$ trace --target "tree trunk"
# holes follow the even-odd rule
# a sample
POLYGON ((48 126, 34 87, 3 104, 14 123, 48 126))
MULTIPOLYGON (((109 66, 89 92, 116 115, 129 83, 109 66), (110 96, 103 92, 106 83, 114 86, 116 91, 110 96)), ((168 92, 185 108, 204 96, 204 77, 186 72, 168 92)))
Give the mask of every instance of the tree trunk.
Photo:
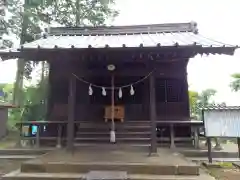
MULTIPOLYGON (((23 84, 23 78, 24 74, 25 60, 23 59, 18 59, 17 66, 16 80, 14 86, 13 103, 17 105, 22 106, 23 104, 23 96, 22 92, 23 84)), ((27 28, 27 21, 28 19, 26 14, 25 13, 25 9, 26 8, 24 7, 23 18, 22 26, 22 30, 20 38, 20 43, 21 45, 25 43, 25 36, 27 28)), ((25 6, 26 0, 25 1, 24 6, 25 6)))
POLYGON ((80 26, 81 25, 80 16, 80 0, 76 0, 76 5, 75 3, 76 9, 76 26, 80 26))
POLYGON ((23 84, 23 78, 25 62, 24 59, 18 59, 17 64, 16 80, 14 85, 13 102, 15 104, 21 106, 23 102, 22 90, 23 84))

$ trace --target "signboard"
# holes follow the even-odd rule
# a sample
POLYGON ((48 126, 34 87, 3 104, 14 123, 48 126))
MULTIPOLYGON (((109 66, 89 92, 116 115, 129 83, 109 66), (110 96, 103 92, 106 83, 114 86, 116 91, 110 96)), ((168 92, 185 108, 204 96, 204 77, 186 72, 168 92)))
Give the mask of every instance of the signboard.
POLYGON ((205 133, 206 137, 240 137, 240 109, 232 110, 234 109, 226 109, 222 110, 218 109, 220 110, 208 110, 204 111, 204 119, 205 133))

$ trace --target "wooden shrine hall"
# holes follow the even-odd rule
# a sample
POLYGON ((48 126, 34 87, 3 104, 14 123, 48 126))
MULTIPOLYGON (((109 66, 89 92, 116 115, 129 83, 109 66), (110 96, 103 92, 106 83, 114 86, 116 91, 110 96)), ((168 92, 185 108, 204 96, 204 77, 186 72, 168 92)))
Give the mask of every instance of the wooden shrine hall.
POLYGON ((187 70, 188 60, 199 54, 222 54, 233 55, 237 47, 216 41, 199 34, 196 22, 186 23, 160 24, 129 26, 87 27, 55 27, 44 33, 41 38, 29 43, 24 44, 18 49, 9 51, 5 50, 1 52, 2 59, 23 58, 27 61, 47 61, 49 65, 49 81, 48 114, 45 124, 47 126, 46 131, 40 131, 40 142, 44 144, 44 139, 61 136, 60 143, 71 149, 78 144, 105 143, 144 144, 149 145, 152 152, 157 152, 157 145, 168 141, 172 148, 178 139, 191 138, 191 128, 202 123, 191 120, 189 109, 187 70), (63 125, 61 131, 57 131, 59 123, 63 125))

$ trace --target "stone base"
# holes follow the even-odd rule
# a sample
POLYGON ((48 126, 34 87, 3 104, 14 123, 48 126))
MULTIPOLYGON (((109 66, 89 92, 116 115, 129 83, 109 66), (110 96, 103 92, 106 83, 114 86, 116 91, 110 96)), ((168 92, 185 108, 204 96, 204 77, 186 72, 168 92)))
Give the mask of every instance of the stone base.
MULTIPOLYGON (((6 180, 86 180, 86 174, 76 174, 72 173, 68 174, 64 173, 22 173, 18 171, 14 171, 16 172, 13 172, 3 176, 3 179, 6 180)), ((202 174, 198 176, 194 176, 186 175, 188 176, 180 175, 179 176, 173 175, 159 175, 141 174, 128 174, 128 180, 215 180, 215 178, 214 178, 209 175, 205 173, 200 173, 202 174)))
POLYGON ((47 164, 39 162, 27 162, 22 164, 21 168, 21 172, 26 173, 87 173, 92 170, 107 171, 119 171, 117 170, 126 171, 132 174, 144 174, 167 175, 199 175, 199 166, 195 165, 188 165, 190 166, 184 165, 161 165, 141 163, 112 163, 108 162, 102 163, 66 163, 62 162, 56 163, 47 163, 47 164))
MULTIPOLYGON (((86 177, 90 175, 90 179, 95 180, 94 175, 88 172, 94 171, 101 172, 112 172, 106 174, 110 174, 113 172, 127 172, 127 179, 131 180, 165 180, 170 178, 175 179, 183 179, 183 177, 188 176, 185 180, 188 180, 189 176, 199 177, 199 167, 200 166, 186 160, 182 155, 172 152, 169 148, 165 149, 164 148, 158 149, 158 153, 153 153, 149 157, 148 150, 132 148, 118 148, 114 147, 114 148, 95 146, 97 147, 91 148, 87 147, 76 150, 72 153, 66 153, 65 150, 56 150, 34 159, 23 163, 19 172, 15 174, 6 175, 3 179, 14 180, 28 180, 37 179, 41 180, 60 179, 67 179, 69 180, 82 179, 86 180, 86 177)), ((126 175, 120 174, 118 179, 125 179, 126 175)), ((101 175, 105 180, 105 178, 101 175)))
POLYGON ((90 171, 86 176, 86 180, 126 180, 128 179, 127 174, 127 172, 125 171, 90 171))

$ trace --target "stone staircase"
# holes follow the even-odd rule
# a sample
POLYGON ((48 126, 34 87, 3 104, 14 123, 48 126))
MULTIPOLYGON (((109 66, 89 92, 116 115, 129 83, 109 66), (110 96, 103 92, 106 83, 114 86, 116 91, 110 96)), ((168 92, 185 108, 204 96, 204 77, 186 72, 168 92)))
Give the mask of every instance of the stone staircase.
POLYGON ((200 169, 199 165, 189 162, 181 155, 166 149, 159 149, 159 155, 150 157, 147 155, 147 151, 143 151, 143 148, 124 146, 116 144, 116 148, 113 148, 112 145, 104 146, 103 145, 84 147, 75 150, 74 153, 69 153, 64 150, 56 150, 48 153, 35 159, 27 161, 22 163, 20 169, 12 172, 1 177, 4 180, 62 180, 89 180, 88 176, 91 172, 96 171, 100 173, 99 177, 94 179, 108 179, 106 174, 112 174, 118 172, 125 172, 126 174, 123 179, 115 178, 121 180, 195 180, 215 180, 200 169))
MULTIPOLYGON (((88 180, 87 175, 92 171, 107 172, 111 173, 112 172, 123 171, 127 173, 127 179, 115 179, 118 180, 213 180, 215 179, 204 172, 199 172, 199 167, 196 165, 175 165, 177 166, 169 165, 149 165, 145 163, 121 163, 107 162, 103 163, 95 162, 90 163, 88 162, 74 163, 68 162, 64 162, 44 163, 40 161, 30 161, 22 164, 20 169, 7 174, 2 177, 3 180, 62 180, 88 180)), ((104 178, 99 176, 99 179, 104 179, 104 178)))
MULTIPOLYGON (((115 125, 116 139, 116 143, 121 144, 143 145, 149 145, 150 143, 150 138, 151 134, 150 129, 151 129, 150 122, 132 121, 128 121, 130 122, 116 122, 115 125)), ((88 144, 109 143, 110 141, 110 137, 111 123, 110 121, 108 122, 82 122, 79 126, 77 132, 75 136, 75 145, 88 144)))

